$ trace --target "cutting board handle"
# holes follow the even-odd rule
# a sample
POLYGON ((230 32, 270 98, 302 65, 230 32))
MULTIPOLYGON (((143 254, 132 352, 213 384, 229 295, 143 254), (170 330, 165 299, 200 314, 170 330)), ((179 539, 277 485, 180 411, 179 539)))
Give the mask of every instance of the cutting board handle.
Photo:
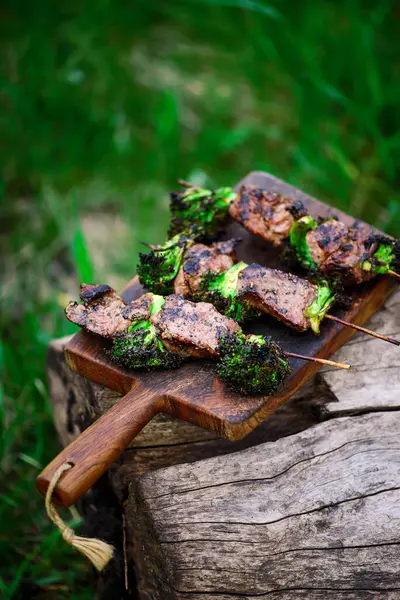
POLYGON ((142 388, 138 383, 124 396, 120 399, 103 415, 84 431, 58 455, 38 476, 36 482, 37 489, 44 495, 56 470, 64 463, 70 463, 74 466, 62 475, 53 495, 53 502, 65 506, 72 506, 101 476, 120 455, 131 441, 156 414, 162 410, 162 399, 159 394, 142 388))

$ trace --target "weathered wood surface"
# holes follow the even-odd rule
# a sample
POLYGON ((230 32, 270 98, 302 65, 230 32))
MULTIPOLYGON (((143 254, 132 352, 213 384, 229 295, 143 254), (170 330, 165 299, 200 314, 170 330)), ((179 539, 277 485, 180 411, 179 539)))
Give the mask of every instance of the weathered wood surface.
POLYGON ((319 598, 324 591, 354 592, 359 599, 358 590, 370 591, 377 599, 390 590, 400 595, 400 414, 395 411, 332 420, 286 438, 253 447, 238 454, 218 457, 188 465, 179 465, 144 475, 132 487, 128 516, 144 546, 144 553, 151 566, 150 573, 156 583, 156 599, 181 600, 195 597, 202 600, 227 596, 232 599, 259 597, 296 598, 297 590, 307 590, 308 598, 319 598))
MULTIPOLYGON (((175 464, 192 462, 213 456, 231 453, 262 442, 274 440, 304 429, 319 421, 316 407, 324 402, 324 395, 320 394, 316 397, 317 382, 313 380, 290 401, 275 413, 257 429, 244 439, 237 442, 233 442, 220 438, 216 435, 197 426, 166 415, 161 414, 154 418, 131 443, 116 464, 110 469, 109 474, 117 493, 122 499, 132 478, 148 471, 175 464)), ((106 412, 121 397, 118 393, 84 378, 68 368, 64 358, 64 349, 70 338, 67 337, 50 342, 48 354, 48 378, 55 425, 62 445, 67 445, 94 420, 106 412)))
MULTIPOLYGON (((356 441, 357 435, 341 448, 326 452, 325 456, 307 457, 307 437, 314 429, 307 429, 322 419, 349 410, 354 413, 377 409, 376 402, 365 406, 365 371, 363 363, 367 356, 373 357, 374 373, 374 384, 392 411, 399 396, 400 388, 392 376, 389 381, 386 366, 380 369, 379 365, 393 364, 397 359, 398 350, 377 340, 358 335, 335 355, 338 360, 348 360, 354 364, 352 371, 352 385, 348 382, 342 385, 340 378, 335 378, 336 372, 332 370, 321 371, 300 396, 290 401, 245 439, 238 442, 228 442, 196 426, 165 415, 158 415, 136 438, 109 473, 109 479, 119 498, 121 512, 129 484, 137 480, 138 476, 174 464, 192 480, 191 469, 207 464, 211 461, 195 462, 210 457, 226 461, 225 475, 229 480, 244 458, 245 463, 242 469, 247 469, 248 452, 253 452, 252 447, 267 442, 277 442, 265 445, 269 447, 288 442, 282 437, 299 432, 304 444, 304 462, 290 468, 278 478, 282 483, 297 470, 309 474, 308 487, 296 488, 291 497, 283 484, 279 491, 288 506, 282 520, 275 523, 246 525, 244 529, 237 524, 217 523, 207 525, 210 540, 205 539, 206 530, 201 530, 201 536, 195 538, 209 544, 209 559, 201 542, 183 541, 188 533, 188 519, 182 520, 171 504, 168 520, 169 524, 164 532, 160 519, 155 531, 152 520, 159 514, 139 501, 128 503, 129 547, 133 549, 128 558, 129 564, 135 563, 140 600, 164 600, 189 598, 199 600, 225 600, 253 598, 254 594, 238 592, 232 586, 233 592, 203 592, 204 587, 198 571, 180 572, 182 557, 188 553, 194 561, 208 560, 213 562, 211 575, 219 578, 217 569, 223 569, 223 560, 230 555, 236 556, 237 566, 236 575, 222 571, 220 575, 236 581, 238 576, 244 584, 248 575, 240 559, 240 551, 252 548, 254 561, 261 561, 260 546, 264 554, 278 552, 276 558, 270 557, 264 561, 268 566, 268 580, 278 583, 289 576, 290 566, 297 572, 296 581, 288 584, 296 586, 294 590, 285 589, 267 592, 267 599, 285 600, 330 598, 366 600, 386 598, 390 600, 400 598, 400 575, 397 575, 396 589, 388 590, 386 567, 392 560, 389 555, 376 555, 375 574, 382 572, 382 584, 374 591, 366 574, 373 557, 364 546, 373 545, 371 552, 383 553, 397 550, 397 544, 381 543, 390 526, 393 536, 399 538, 398 524, 400 500, 388 516, 386 507, 396 500, 397 488, 400 484, 400 477, 387 489, 388 470, 398 466, 393 457, 392 436, 389 446, 379 451, 378 439, 364 435, 356 441), (372 492, 359 487, 362 474, 358 472, 357 456, 368 459, 369 470, 376 479, 368 479, 372 492), (178 576, 199 586, 194 592, 177 595, 173 588, 180 589, 170 578, 176 569, 178 576), (345 497, 343 502, 334 498, 332 506, 325 505, 328 492, 337 495, 342 487, 350 495, 353 488, 359 499, 345 497), (280 523, 285 523, 280 542, 258 543, 268 531, 278 535, 280 523), (314 590, 298 589, 298 579, 306 574, 314 583, 314 590), (309 529, 309 537, 303 537, 312 543, 314 549, 305 551, 300 530, 301 525, 309 529), (358 588, 340 590, 339 582, 334 583, 336 577, 344 587, 350 575, 358 580, 358 588), (326 476, 325 486, 317 489, 310 475, 326 476), (220 540, 226 544, 215 554, 211 539, 220 540), (320 519, 325 518, 331 528, 324 538, 320 519), (358 560, 364 560, 365 567, 355 569, 352 561, 357 552, 358 560), (368 518, 373 510, 373 520, 362 530, 362 519, 368 518), (342 468, 331 463, 335 456, 341 459, 342 468), (345 545, 363 547, 339 549, 339 542, 345 545), (321 590, 316 589, 316 583, 320 585, 318 577, 324 580, 321 590), (306 500, 314 504, 308 515, 306 500), (295 506, 295 513, 289 518, 290 506, 295 506), (173 537, 183 539, 181 544, 176 544, 173 537), (356 397, 352 392, 359 386, 360 392, 356 397), (238 535, 236 544, 232 543, 233 534, 238 535), (328 589, 328 579, 336 588, 328 589), (377 541, 371 544, 373 536, 377 534, 377 541), (330 550, 316 550, 327 547, 331 543, 330 550), (298 498, 304 503, 297 506, 298 498), (349 408, 349 397, 353 402, 349 408), (251 450, 243 451, 247 446, 251 450)), ((94 419, 104 413, 120 396, 114 392, 87 380, 73 372, 66 366, 63 355, 66 339, 53 341, 49 349, 49 381, 56 425, 62 444, 66 444, 94 419)), ((363 423, 371 417, 380 421, 373 421, 373 435, 382 434, 384 444, 388 443, 387 428, 380 427, 382 417, 392 423, 398 423, 398 413, 394 411, 349 419, 328 421, 324 427, 339 423, 339 433, 342 429, 342 422, 347 423, 346 430, 350 432, 352 424, 363 423)), ((400 294, 396 294, 387 304, 388 308, 376 315, 370 323, 377 329, 398 336, 400 331, 396 309, 400 294)), ((209 491, 206 502, 202 503, 203 495, 193 499, 188 505, 197 508, 200 514, 208 510, 209 520, 215 521, 217 513, 214 509, 221 506, 221 501, 209 491), (206 507, 208 501, 212 509, 206 507)), ((278 506, 278 487, 275 496, 270 496, 271 482, 255 481, 245 488, 251 491, 246 507, 258 489, 263 491, 263 506, 278 506)), ((146 475, 133 486, 132 495, 140 499, 141 490, 148 477, 166 476, 161 471, 146 475)), ((232 513, 232 504, 238 506, 237 490, 226 498, 225 515, 232 513)), ((189 527, 202 527, 194 518, 189 527)), ((315 446, 314 453, 324 454, 325 450, 315 446)), ((214 490, 220 492, 226 485, 217 485, 214 490)), ((337 444, 336 433, 331 433, 332 440, 337 444)), ((240 487, 236 481, 234 487, 244 490, 245 484, 240 487)), ((165 493, 170 489, 170 482, 165 487, 165 493)), ((327 443, 321 435, 320 444, 327 443)), ((175 466, 163 472, 173 472, 175 466)), ((200 490, 198 494, 205 494, 208 490, 200 490)), ((268 464, 269 452, 264 459, 268 464)), ((260 520, 261 512, 255 516, 260 520)), ((283 458, 287 454, 281 450, 283 458)), ((218 549, 219 541, 214 543, 218 549)), ((183 494, 177 494, 180 500, 183 494)))
MULTIPOLYGON (((256 444, 277 439, 309 427, 320 420, 318 411, 322 412, 322 417, 340 416, 374 410, 397 409, 400 404, 400 350, 388 344, 358 333, 352 340, 338 351, 335 356, 337 360, 352 363, 352 369, 348 372, 331 369, 324 369, 286 405, 280 409, 251 434, 239 442, 232 442, 219 438, 216 434, 166 415, 160 415, 154 418, 135 439, 111 471, 117 493, 121 492, 132 477, 147 471, 183 462, 191 462, 220 454, 231 453, 256 444)), ((118 393, 84 378, 70 370, 65 362, 63 351, 70 337, 52 341, 49 349, 48 362, 49 382, 56 428, 63 446, 71 441, 96 418, 105 413, 120 397, 118 393)), ((390 298, 383 309, 372 318, 369 326, 400 339, 400 290, 390 298)))
MULTIPOLYGON (((351 363, 352 367, 348 372, 343 371, 339 373, 332 370, 321 374, 322 378, 337 401, 325 405, 323 411, 331 417, 384 409, 400 409, 400 349, 366 336, 357 336, 342 347, 337 355, 338 360, 351 363)), ((373 316, 368 325, 372 329, 386 335, 393 335, 396 339, 400 339, 400 290, 387 300, 384 308, 373 316)))
MULTIPOLYGON (((176 464, 189 463, 213 456, 231 453, 267 440, 274 440, 304 429, 318 421, 318 413, 315 409, 319 402, 323 402, 323 395, 318 395, 319 401, 315 400, 315 384, 314 380, 302 389, 301 393, 286 404, 246 438, 238 442, 229 442, 197 426, 166 415, 160 415, 154 418, 133 441, 117 462, 109 471, 107 476, 118 499, 114 512, 122 515, 129 485, 138 476, 149 471, 176 464)), ((51 341, 48 352, 48 378, 55 425, 62 447, 68 444, 94 420, 106 412, 120 397, 117 393, 86 379, 69 369, 65 362, 64 349, 70 337, 51 341)), ((153 600, 153 581, 148 575, 143 553, 142 542, 137 536, 131 535, 128 540, 127 558, 130 588, 135 585, 138 593, 132 597, 142 600, 153 600), (131 572, 134 567, 136 582, 132 583, 133 576, 131 572)), ((117 530, 116 539, 106 538, 117 547, 116 560, 105 574, 101 576, 99 583, 98 598, 109 600, 114 597, 110 595, 109 589, 115 590, 115 599, 122 600, 120 590, 124 585, 125 576, 121 566, 124 560, 117 530), (118 570, 121 580, 118 586, 114 580, 110 580, 110 573, 118 570)), ((104 514, 100 489, 94 500, 92 494, 85 503, 85 518, 89 509, 92 526, 87 533, 93 536, 104 537, 102 520, 96 523, 96 512, 104 514)))

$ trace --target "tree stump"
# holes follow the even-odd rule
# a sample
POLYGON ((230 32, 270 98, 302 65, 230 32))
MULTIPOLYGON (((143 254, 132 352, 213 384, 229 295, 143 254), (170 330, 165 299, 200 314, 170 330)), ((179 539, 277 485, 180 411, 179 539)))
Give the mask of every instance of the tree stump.
MULTIPOLYGON (((111 540, 117 547, 117 557, 100 577, 99 596, 104 599, 132 597, 144 600, 229 600, 258 597, 279 600, 338 598, 343 599, 400 598, 400 577, 397 572, 400 556, 400 455, 397 441, 400 431, 399 401, 400 397, 400 351, 389 344, 358 334, 336 354, 337 360, 349 362, 354 366, 348 373, 331 369, 320 371, 311 383, 244 440, 231 443, 188 423, 161 414, 147 426, 82 503, 89 526, 87 533, 111 540)), ((119 395, 87 380, 68 369, 63 358, 64 339, 49 344, 48 369, 55 424, 63 446, 117 401, 119 395)), ((371 328, 395 336, 400 333, 400 293, 396 293, 370 323, 371 328)))

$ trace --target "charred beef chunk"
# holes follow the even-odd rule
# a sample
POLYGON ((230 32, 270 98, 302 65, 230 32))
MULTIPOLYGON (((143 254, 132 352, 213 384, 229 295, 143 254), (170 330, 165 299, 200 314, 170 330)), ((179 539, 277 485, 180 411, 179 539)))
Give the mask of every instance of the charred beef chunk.
POLYGON ((151 322, 155 327, 157 335, 167 349, 184 356, 205 357, 218 355, 218 346, 220 337, 229 333, 240 329, 236 322, 222 315, 211 305, 203 302, 195 303, 185 300, 182 296, 172 295, 167 297, 163 306, 159 312, 151 317, 151 322))
POLYGON ((269 192, 253 186, 242 186, 239 191, 236 198, 232 203, 229 210, 231 217, 241 224, 250 232, 261 237, 270 242, 275 246, 280 246, 283 240, 288 237, 294 218, 290 211, 293 204, 293 200, 280 194, 269 192))
POLYGON ((150 312, 154 296, 151 292, 143 295, 139 298, 126 305, 122 312, 122 316, 132 322, 135 322, 143 320, 147 320, 150 316, 150 312))
POLYGON ((310 252, 320 271, 328 277, 337 277, 347 284, 358 284, 371 279, 374 275, 362 268, 362 264, 376 249, 376 244, 367 244, 371 234, 371 229, 366 225, 357 221, 351 228, 339 221, 333 220, 328 220, 317 228, 309 232, 306 239, 310 252))
POLYGON ((215 243, 210 246, 202 244, 196 244, 187 251, 184 258, 184 263, 179 272, 174 284, 174 293, 187 297, 191 297, 200 290, 202 279, 205 272, 209 271, 216 275, 218 275, 228 270, 236 261, 236 256, 235 249, 240 240, 236 239, 232 239, 224 242, 215 243))
POLYGON ((306 331, 310 326, 309 319, 305 317, 305 312, 317 297, 317 288, 307 281, 292 274, 254 264, 253 263, 240 272, 238 280, 238 296, 239 300, 255 308, 261 312, 266 313, 280 320, 287 325, 299 331, 306 331))
POLYGON ((343 223, 333 219, 331 219, 326 221, 314 229, 312 229, 307 233, 306 240, 313 261, 320 267, 331 254, 339 249, 343 243, 347 243, 348 239, 348 227, 343 223))
POLYGON ((93 284, 80 284, 80 298, 84 304, 89 304, 97 300, 101 299, 105 296, 110 295, 115 295, 115 290, 106 284, 99 285, 93 284))
POLYGON ((83 305, 72 301, 67 305, 65 312, 67 319, 86 330, 106 338, 113 338, 125 333, 130 325, 134 322, 147 319, 149 318, 153 295, 151 294, 146 294, 127 305, 120 296, 118 296, 112 288, 107 285, 96 286, 83 284, 81 288, 80 298, 83 300, 83 305))
POLYGON ((183 265, 179 270, 178 274, 175 279, 174 284, 174 294, 184 296, 182 297, 189 298, 191 295, 190 289, 186 283, 185 279, 185 275, 183 269, 183 265))
POLYGON ((339 250, 333 252, 322 265, 321 272, 330 277, 339 277, 342 282, 347 285, 359 284, 369 280, 375 276, 375 273, 362 269, 362 263, 366 260, 375 252, 377 245, 372 243, 367 251, 366 244, 368 236, 361 233, 362 228, 349 228, 349 238, 347 242, 343 244, 339 250))
POLYGON ((81 285, 81 292, 80 296, 84 303, 80 304, 71 301, 66 307, 65 312, 67 319, 86 330, 101 336, 108 338, 112 338, 125 332, 130 325, 131 321, 123 316, 123 312, 126 308, 126 305, 122 298, 117 295, 113 289, 106 285, 102 286, 88 285, 81 285))

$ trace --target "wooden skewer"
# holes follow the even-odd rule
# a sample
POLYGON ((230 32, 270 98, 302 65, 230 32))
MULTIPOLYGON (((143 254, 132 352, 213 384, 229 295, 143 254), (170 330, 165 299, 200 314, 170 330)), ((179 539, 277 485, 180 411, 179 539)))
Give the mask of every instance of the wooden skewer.
POLYGON ((392 270, 388 270, 387 273, 392 276, 398 279, 400 279, 400 274, 392 270))
POLYGON ((301 355, 296 353, 286 352, 285 350, 284 354, 290 357, 297 358, 310 361, 343 369, 350 369, 352 366, 346 363, 342 363, 320 358, 301 355))
POLYGON ((192 184, 192 183, 182 179, 177 179, 177 183, 182 186, 185 187, 200 190, 198 189, 202 189, 194 184, 192 184))
POLYGON ((139 240, 139 243, 143 245, 148 248, 153 250, 154 249, 154 245, 152 245, 146 242, 139 240))
MULTIPOLYGON (((143 241, 139 241, 139 243, 152 250, 155 252, 162 252, 166 250, 166 249, 157 245, 152 245, 143 241)), ((168 250, 172 249, 180 245, 180 244, 178 240, 175 244, 168 246, 168 250)), ((187 242, 184 242, 184 253, 187 245, 187 242)))
POLYGON ((325 318, 326 318, 357 330, 387 342, 391 343, 395 345, 400 346, 400 341, 397 340, 391 337, 386 336, 372 331, 368 329, 352 323, 343 320, 330 314, 325 314, 325 318))

